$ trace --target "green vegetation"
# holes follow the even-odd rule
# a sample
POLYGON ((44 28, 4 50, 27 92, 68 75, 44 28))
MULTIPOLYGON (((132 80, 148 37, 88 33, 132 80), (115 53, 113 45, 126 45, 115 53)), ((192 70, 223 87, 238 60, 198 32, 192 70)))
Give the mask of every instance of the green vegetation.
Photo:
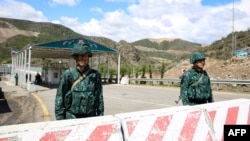
POLYGON ((152 48, 159 50, 180 50, 191 51, 191 52, 201 48, 201 44, 195 43, 190 42, 179 39, 176 39, 172 41, 163 41, 158 44, 158 43, 150 41, 149 39, 142 39, 144 40, 140 40, 132 43, 132 45, 137 46, 141 46, 145 47, 152 48))
MULTIPOLYGON (((229 34, 228 36, 213 42, 210 46, 204 47, 200 44, 182 40, 180 39, 176 39, 172 41, 168 41, 166 40, 159 43, 152 41, 148 39, 143 39, 135 42, 129 43, 123 40, 117 43, 108 38, 102 37, 87 36, 81 35, 75 32, 68 28, 58 24, 49 23, 35 22, 24 20, 8 19, 4 18, 0 18, 0 24, 3 28, 12 28, 5 24, 1 24, 2 23, 6 22, 14 26, 20 30, 30 31, 39 33, 38 36, 32 36, 18 35, 8 38, 7 40, 0 43, 0 63, 11 63, 11 58, 10 51, 13 49, 20 50, 29 44, 34 44, 66 39, 71 38, 84 37, 94 41, 105 45, 118 50, 121 54, 121 77, 125 76, 134 77, 141 77, 146 78, 147 74, 152 79, 152 74, 156 72, 160 74, 161 78, 163 78, 165 70, 175 67, 175 64, 180 61, 189 57, 190 53, 197 50, 202 51, 209 57, 217 59, 226 60, 232 58, 232 34, 229 34), (138 46, 150 49, 155 51, 139 50, 134 46, 138 46), (179 52, 177 53, 168 52, 169 50, 179 52), (161 58, 158 60, 151 58, 161 58)), ((108 72, 107 63, 107 57, 110 57, 110 64, 109 73, 111 78, 116 77, 117 75, 116 66, 117 68, 117 54, 113 55, 104 55, 100 60, 100 64, 99 68, 102 76, 106 76, 108 72)), ((236 43, 237 49, 241 49, 250 46, 250 30, 244 31, 236 32, 236 43)), ((31 64, 41 64, 41 59, 33 59, 31 64)), ((225 66, 227 63, 225 60, 225 66)))
POLYGON ((9 62, 10 58, 10 53, 12 49, 19 50, 20 50, 29 44, 33 44, 47 42, 64 39, 71 38, 82 37, 82 35, 78 34, 67 28, 61 25, 49 23, 39 23, 23 20, 0 18, 0 22, 7 22, 17 27, 18 29, 23 30, 31 31, 40 33, 38 37, 32 36, 17 35, 12 37, 1 43, 0 44, 1 51, 0 54, 0 62, 9 62))
MULTIPOLYGON (((203 50, 205 52, 207 56, 217 59, 224 60, 229 59, 231 58, 233 53, 232 50, 232 34, 230 34, 226 37, 224 37, 220 40, 218 40, 214 42, 208 47, 202 48, 202 52, 203 50)), ((235 32, 236 38, 236 49, 242 49, 248 47, 250 47, 250 29, 249 29, 246 31, 235 32)))
POLYGON ((153 48, 158 49, 159 45, 155 42, 153 42, 148 39, 143 39, 132 43, 132 45, 137 46, 141 46, 153 48))

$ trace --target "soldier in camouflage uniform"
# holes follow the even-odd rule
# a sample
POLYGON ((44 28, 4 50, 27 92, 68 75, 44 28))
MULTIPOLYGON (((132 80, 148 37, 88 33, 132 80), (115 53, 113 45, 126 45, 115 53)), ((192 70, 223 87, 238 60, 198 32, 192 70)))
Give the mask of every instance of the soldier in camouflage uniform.
POLYGON ((192 68, 186 71, 183 75, 181 79, 181 88, 180 93, 182 100, 183 105, 194 105, 208 103, 214 102, 211 86, 210 79, 206 71, 204 70, 203 69, 205 65, 205 57, 203 53, 199 52, 194 52, 190 57, 190 63, 193 64, 192 68))
POLYGON ((104 108, 103 95, 101 79, 100 74, 97 70, 91 69, 89 65, 89 57, 92 57, 92 54, 89 48, 89 44, 81 44, 77 43, 74 47, 72 51, 72 56, 76 63, 76 68, 70 68, 63 72, 57 92, 55 100, 55 115, 57 120, 68 119, 83 118, 97 116, 103 116, 104 112, 104 108), (78 78, 82 75, 82 81, 78 78), (78 80, 79 80, 77 84, 73 84, 78 80))

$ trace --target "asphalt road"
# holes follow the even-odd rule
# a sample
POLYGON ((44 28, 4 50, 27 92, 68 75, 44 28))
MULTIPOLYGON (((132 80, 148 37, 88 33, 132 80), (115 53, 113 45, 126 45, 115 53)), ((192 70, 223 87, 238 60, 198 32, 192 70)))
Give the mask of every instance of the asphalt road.
MULTIPOLYGON (((176 106, 182 106, 182 103, 176 104, 174 101, 178 99, 180 89, 176 87, 170 87, 148 86, 126 85, 120 85, 114 84, 112 85, 103 85, 103 91, 105 107, 105 115, 113 115, 121 113, 133 112, 147 110, 163 108, 171 107, 176 106)), ((39 91, 35 93, 32 93, 32 95, 40 106, 36 106, 35 114, 37 121, 51 121, 55 120, 54 109, 54 103, 56 92, 56 88, 39 91)), ((236 93, 227 92, 213 91, 215 101, 222 101, 236 99, 241 98, 245 98, 250 99, 250 94, 244 93, 244 94, 240 92, 236 93)))

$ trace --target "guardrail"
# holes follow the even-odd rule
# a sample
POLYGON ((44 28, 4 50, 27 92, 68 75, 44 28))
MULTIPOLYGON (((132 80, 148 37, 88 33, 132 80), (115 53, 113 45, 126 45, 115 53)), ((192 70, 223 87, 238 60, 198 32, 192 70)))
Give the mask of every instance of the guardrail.
POLYGON ((211 80, 211 83, 224 84, 243 84, 247 85, 250 84, 250 80, 229 80, 223 79, 220 79, 216 80, 211 80))
MULTIPOLYGON (((228 84, 241 86, 239 88, 241 92, 243 92, 246 85, 250 85, 250 80, 237 80, 221 79, 216 79, 218 80, 213 79, 212 78, 211 83, 216 85, 216 88, 215 89, 219 90, 220 88, 219 84, 228 84)), ((129 79, 130 83, 135 82, 152 82, 149 84, 153 85, 156 81, 156 83, 163 82, 167 83, 168 87, 171 84, 176 83, 180 83, 181 79, 177 78, 162 78, 164 79, 158 78, 131 78, 129 79)))
POLYGON ((117 84, 117 78, 101 78, 103 83, 112 83, 117 84))
MULTIPOLYGON (((179 82, 182 81, 178 78, 161 78, 163 79, 159 78, 129 78, 130 81, 139 81, 154 82, 152 81, 159 82, 179 82)), ((212 78, 211 83, 218 84, 243 84, 247 85, 250 84, 250 80, 233 80, 223 79, 219 79, 215 80, 213 79, 212 78)))

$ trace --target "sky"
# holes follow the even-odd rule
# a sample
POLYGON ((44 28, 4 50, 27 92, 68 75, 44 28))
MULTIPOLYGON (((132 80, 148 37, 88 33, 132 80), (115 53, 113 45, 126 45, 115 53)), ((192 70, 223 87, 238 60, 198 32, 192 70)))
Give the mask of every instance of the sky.
POLYGON ((234 31, 246 31, 250 29, 250 0, 0 0, 0 17, 5 18, 21 19, 39 22, 48 22, 60 24, 65 26, 80 34, 88 36, 99 36, 108 38, 117 42, 123 40, 131 42, 147 38, 151 38, 155 39, 162 38, 177 38, 193 42, 204 44, 209 44, 226 36, 234 31))

